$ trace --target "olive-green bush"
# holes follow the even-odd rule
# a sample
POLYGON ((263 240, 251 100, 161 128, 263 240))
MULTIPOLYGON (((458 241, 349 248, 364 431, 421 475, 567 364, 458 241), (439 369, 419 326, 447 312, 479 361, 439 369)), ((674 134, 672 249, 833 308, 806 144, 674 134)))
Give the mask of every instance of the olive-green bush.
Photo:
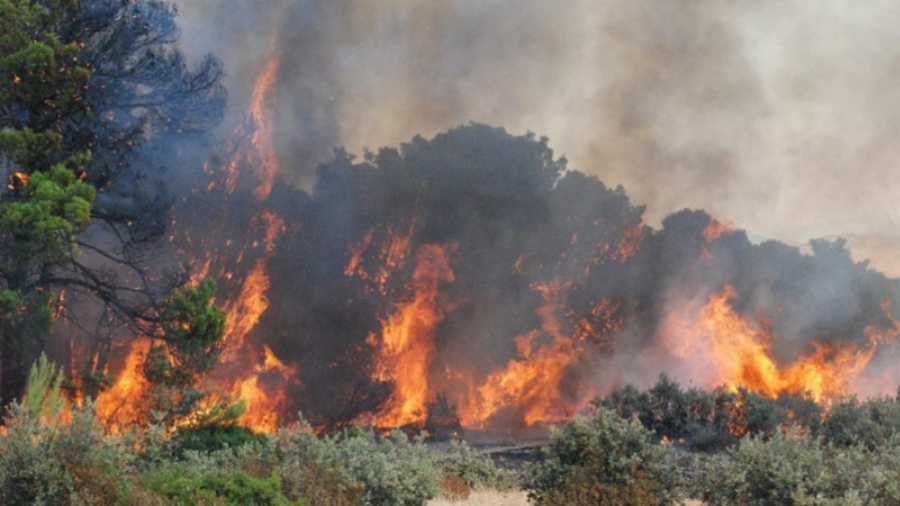
POLYGON ((703 457, 701 469, 691 485, 691 495, 702 500, 709 506, 762 506, 766 505, 829 506, 879 505, 888 506, 900 505, 900 448, 895 440, 874 452, 862 445, 841 447, 826 443, 817 438, 807 438, 794 431, 777 433, 770 438, 748 437, 743 439, 738 447, 724 454, 703 457))
POLYGON ((443 475, 459 477, 470 489, 512 490, 517 484, 516 478, 511 472, 497 467, 491 459, 475 451, 463 441, 454 440, 450 442, 449 448, 437 454, 437 464, 443 475))
POLYGON ((745 435, 762 435, 767 437, 775 433, 781 426, 799 426, 811 432, 818 430, 822 416, 822 407, 806 394, 783 394, 776 398, 769 398, 744 388, 739 388, 735 391, 721 387, 708 391, 695 388, 683 390, 679 384, 662 374, 656 384, 646 391, 640 391, 632 384, 613 390, 608 396, 594 400, 593 405, 611 409, 624 418, 638 420, 659 438, 687 446, 694 450, 706 452, 719 451, 734 445, 745 435))
POLYGON ((539 506, 571 506, 609 504, 642 506, 675 504, 679 498, 680 482, 679 475, 674 465, 674 455, 669 447, 653 444, 654 435, 635 420, 624 420, 611 410, 600 408, 590 417, 578 417, 552 432, 549 444, 544 450, 544 460, 529 468, 526 486, 531 500, 539 506))
POLYGON ((151 475, 145 484, 148 489, 158 494, 172 503, 181 506, 197 506, 209 504, 221 504, 229 506, 255 505, 260 506, 304 506, 308 504, 303 500, 292 501, 282 493, 280 477, 273 475, 263 478, 255 477, 240 469, 227 471, 223 470, 194 469, 182 464, 165 467, 151 475))

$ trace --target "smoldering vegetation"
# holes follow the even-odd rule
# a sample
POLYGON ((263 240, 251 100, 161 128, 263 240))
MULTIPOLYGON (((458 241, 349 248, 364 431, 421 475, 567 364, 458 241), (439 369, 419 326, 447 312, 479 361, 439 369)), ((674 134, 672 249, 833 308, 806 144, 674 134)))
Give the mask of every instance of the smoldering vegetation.
MULTIPOLYGON (((199 249, 218 253, 217 268, 229 272, 223 285, 227 294, 261 253, 261 213, 276 213, 285 220, 285 229, 268 261, 268 306, 249 338, 267 346, 299 371, 299 381, 292 389, 287 413, 303 412, 315 425, 342 425, 384 408, 394 385, 378 373, 380 337, 390 316, 413 299, 418 253, 431 246, 444 248, 453 276, 436 282, 441 317, 430 330, 435 350, 427 366, 430 395, 446 392, 451 402, 463 404, 486 379, 513 361, 526 362, 557 343, 557 352, 572 357, 549 395, 563 409, 575 410, 595 395, 629 382, 647 386, 664 370, 686 383, 704 380, 666 346, 666 323, 675 300, 705 301, 730 286, 728 305, 740 318, 770 335, 771 354, 777 367, 786 366, 824 346, 873 351, 871 366, 880 372, 893 353, 896 325, 891 304, 900 296, 900 283, 853 260, 843 241, 816 242, 809 254, 775 240, 754 244, 741 229, 729 228, 702 210, 683 210, 669 215, 658 229, 644 224, 642 207, 633 204, 623 188, 611 188, 555 156, 544 138, 511 135, 501 128, 471 123, 430 138, 416 137, 397 148, 385 148, 357 159, 341 149, 319 168, 312 195, 280 184, 264 203, 256 203, 250 193, 201 192, 186 201, 180 214, 198 234, 199 249), (530 335, 531 357, 523 356, 521 336, 530 335), (237 243, 226 236, 249 233, 258 238, 237 243), (226 253, 237 244, 254 244, 240 255, 226 253)), ((492 414, 488 424, 520 426, 529 399, 520 399, 492 414)), ((884 380, 873 393, 892 391, 896 385, 884 380)))

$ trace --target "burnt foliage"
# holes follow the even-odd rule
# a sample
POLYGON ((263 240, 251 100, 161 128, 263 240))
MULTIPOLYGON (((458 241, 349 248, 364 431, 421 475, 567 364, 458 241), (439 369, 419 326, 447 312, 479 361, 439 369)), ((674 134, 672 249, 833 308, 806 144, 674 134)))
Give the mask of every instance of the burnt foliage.
MULTIPOLYGON (((737 315, 754 320, 764 314, 763 325, 775 335, 774 358, 783 363, 812 350, 812 341, 870 347, 870 330, 888 333, 895 327, 890 306, 900 292, 897 282, 853 260, 842 241, 813 243, 811 255, 775 240, 754 245, 743 231, 729 229, 712 237, 707 229, 719 223, 703 211, 683 210, 670 215, 656 231, 642 222, 643 207, 633 205, 622 188, 609 188, 597 178, 567 168, 565 159, 555 158, 545 139, 511 135, 499 128, 470 123, 428 139, 417 137, 397 149, 385 148, 357 159, 342 150, 319 168, 318 181, 312 196, 277 187, 267 205, 286 208, 287 233, 280 238, 268 266, 270 304, 255 334, 270 343, 278 355, 298 365, 304 387, 295 404, 315 423, 340 426, 363 413, 376 411, 389 398, 391 384, 375 379, 376 339, 386 317, 407 299, 417 251, 426 244, 447 247, 455 280, 440 285, 444 317, 434 328, 435 357, 428 382, 456 403, 464 387, 441 373, 457 363, 479 379, 516 357, 516 337, 543 327, 538 310, 545 301, 539 287, 558 286, 560 304, 554 311, 564 334, 574 336, 579 359, 569 366, 559 392, 562 398, 576 399, 587 384, 620 382, 623 374, 615 365, 657 344, 668 298, 674 293, 699 299, 733 285, 736 295, 728 302, 737 315)), ((537 340, 551 339, 543 328, 537 340)))

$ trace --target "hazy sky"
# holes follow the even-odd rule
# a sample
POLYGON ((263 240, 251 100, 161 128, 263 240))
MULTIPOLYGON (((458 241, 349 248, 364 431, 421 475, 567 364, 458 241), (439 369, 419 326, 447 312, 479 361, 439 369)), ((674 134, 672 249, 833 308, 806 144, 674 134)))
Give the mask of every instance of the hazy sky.
POLYGON ((212 51, 227 63, 232 118, 240 115, 254 78, 276 38, 282 61, 278 99, 279 148, 285 180, 309 186, 315 166, 337 143, 354 152, 401 143, 416 134, 428 136, 470 120, 499 125, 516 134, 528 131, 548 137, 557 154, 568 157, 570 168, 597 175, 610 186, 623 185, 634 202, 648 205, 647 220, 654 225, 668 213, 685 207, 702 208, 745 229, 755 238, 774 238, 798 244, 812 237, 835 234, 895 234, 900 223, 900 144, 896 141, 900 118, 900 2, 836 0, 705 1, 671 0, 433 0, 179 0, 184 47, 192 55, 212 51))

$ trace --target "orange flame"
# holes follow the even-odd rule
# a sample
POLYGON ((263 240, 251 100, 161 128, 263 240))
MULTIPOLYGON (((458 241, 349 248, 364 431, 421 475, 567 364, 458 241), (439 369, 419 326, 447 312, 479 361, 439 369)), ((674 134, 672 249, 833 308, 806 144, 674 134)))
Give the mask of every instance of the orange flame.
MULTIPOLYGON (((226 167, 226 175, 225 186, 228 193, 233 193, 238 183, 238 168, 245 163, 256 168, 255 176, 258 182, 254 190, 254 196, 258 202, 264 201, 270 193, 280 165, 274 147, 274 123, 272 119, 275 98, 274 94, 280 62, 280 52, 277 41, 277 34, 273 34, 269 51, 270 55, 255 82, 247 114, 248 119, 252 126, 252 134, 250 140, 253 150, 238 152, 226 167)), ((239 128, 235 134, 240 137, 243 129, 239 128)))
POLYGON ((264 211, 260 217, 266 222, 266 228, 264 248, 265 254, 259 258, 243 282, 241 293, 234 301, 224 305, 223 309, 226 313, 226 322, 224 335, 225 345, 225 358, 229 358, 240 351, 244 346, 244 339, 257 324, 261 316, 268 307, 269 301, 265 294, 269 287, 269 281, 266 269, 270 256, 274 249, 276 239, 284 229, 284 222, 282 218, 269 211, 264 211))
POLYGON ((147 338, 139 338, 132 341, 129 346, 124 367, 117 377, 112 387, 100 393, 97 398, 96 405, 96 411, 99 418, 105 422, 108 431, 115 433, 125 429, 131 424, 140 419, 143 413, 142 402, 149 386, 144 376, 143 370, 144 360, 151 347, 151 340, 147 338))
POLYGON ((448 249, 437 245, 427 245, 420 248, 416 258, 416 264, 411 287, 411 299, 397 306, 397 311, 382 322, 383 328, 380 344, 379 379, 394 381, 394 391, 385 411, 377 416, 378 423, 383 426, 399 426, 412 423, 421 423, 425 418, 425 406, 429 399, 428 375, 436 351, 432 336, 435 327, 445 317, 445 306, 440 298, 439 287, 441 283, 452 283, 454 279, 448 256, 448 249))
POLYGON ((877 335, 870 333, 870 345, 863 347, 851 345, 840 346, 823 343, 814 343, 812 352, 783 367, 779 366, 772 354, 773 337, 767 329, 744 319, 731 308, 729 301, 736 296, 736 291, 728 285, 722 292, 714 294, 699 312, 682 302, 668 318, 663 335, 670 352, 695 364, 706 366, 696 369, 706 373, 705 380, 709 386, 725 385, 733 389, 744 387, 770 397, 775 397, 782 393, 809 393, 815 400, 824 401, 848 393, 853 382, 864 370, 876 351, 877 335))
POLYGON ((482 426, 492 417, 504 409, 511 408, 520 409, 525 423, 529 425, 562 421, 571 416, 571 406, 559 397, 559 389, 565 370, 580 356, 574 339, 563 334, 556 312, 561 306, 561 298, 569 283, 534 284, 533 289, 540 292, 545 302, 537 311, 543 322, 541 329, 516 338, 518 358, 509 361, 505 369, 490 374, 482 385, 473 391, 460 411, 461 420, 466 427, 482 426), (537 343, 544 335, 552 338, 550 343, 541 345, 537 343))
POLYGON ((361 242, 351 250, 351 256, 343 274, 348 277, 355 276, 374 285, 383 296, 386 292, 386 283, 391 274, 403 265, 409 255, 410 243, 416 225, 412 222, 405 233, 397 233, 392 226, 382 227, 376 227, 368 231, 361 242), (375 254, 376 266, 372 269, 367 267, 366 258, 375 239, 376 233, 387 235, 386 239, 381 242, 382 246, 375 254))
POLYGON ((284 387, 287 384, 297 384, 298 373, 295 367, 289 367, 279 360, 268 346, 264 346, 264 362, 254 367, 252 375, 245 379, 235 382, 234 390, 246 404, 246 410, 237 422, 241 425, 250 428, 258 432, 275 432, 279 427, 281 421, 280 417, 289 404, 284 387))
POLYGON ((272 95, 280 63, 277 36, 272 39, 271 56, 268 60, 263 70, 257 78, 251 100, 250 115, 256 127, 252 140, 257 152, 261 155, 257 169, 257 173, 260 183, 255 190, 254 195, 260 201, 267 198, 272 188, 279 164, 275 152, 273 140, 274 127, 271 113, 274 108, 270 103, 273 99, 272 95))
MULTIPOLYGON (((249 224, 253 230, 263 230, 262 245, 259 240, 247 245, 235 254, 235 263, 240 264, 246 254, 256 251, 256 260, 240 284, 240 293, 233 299, 220 304, 226 314, 223 348, 219 364, 210 376, 211 384, 216 391, 213 400, 242 398, 246 406, 245 412, 238 421, 241 425, 260 431, 273 431, 278 428, 280 414, 286 409, 286 386, 299 386, 297 370, 283 364, 267 346, 260 350, 258 344, 247 341, 247 337, 256 326, 269 305, 267 294, 270 284, 266 270, 278 238, 285 229, 284 220, 270 210, 262 210, 249 224)), ((248 166, 254 168, 252 181, 254 199, 260 204, 270 195, 279 166, 273 140, 274 124, 272 118, 280 59, 277 34, 273 34, 267 62, 256 79, 247 113, 248 121, 252 127, 249 146, 245 146, 235 153, 225 170, 225 188, 229 194, 233 193, 239 182, 238 169, 248 166)), ((219 276, 230 280, 236 271, 222 269, 219 276)), ((206 272, 210 269, 211 256, 199 271, 206 272)), ((226 247, 233 245, 233 238, 225 241, 226 247)), ((240 138, 243 133, 240 128, 235 135, 240 138)))
POLYGON ((731 222, 725 221, 719 221, 713 218, 711 218, 703 232, 704 244, 701 253, 701 258, 708 260, 713 258, 713 257, 708 248, 711 243, 723 236, 734 232, 734 228, 731 222))
POLYGON ((645 238, 645 230, 642 222, 641 223, 624 231, 617 243, 615 250, 611 256, 613 260, 620 263, 624 263, 634 256, 641 246, 645 238))
POLYGON ((26 173, 20 172, 14 172, 10 179, 10 181, 8 185, 8 189, 13 190, 18 186, 24 187, 28 185, 30 179, 30 175, 26 173))

